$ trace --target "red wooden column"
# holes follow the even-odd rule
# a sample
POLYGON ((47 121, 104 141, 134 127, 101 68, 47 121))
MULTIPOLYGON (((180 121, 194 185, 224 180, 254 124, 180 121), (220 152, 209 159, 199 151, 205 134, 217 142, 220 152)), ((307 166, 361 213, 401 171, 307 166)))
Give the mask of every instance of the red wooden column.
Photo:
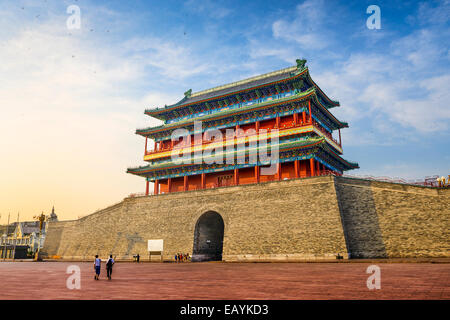
POLYGON ((298 123, 298 113, 294 113, 293 117, 294 115, 294 124, 297 125, 298 123))
POLYGON ((312 118, 311 107, 311 103, 309 99, 308 103, 309 113, 309 123, 313 124, 312 123, 312 118))
POLYGON ((340 128, 338 129, 339 135, 339 144, 342 148, 341 138, 341 135, 340 128))
POLYGON ((154 146, 153 151, 157 151, 157 146, 156 139, 154 142, 154 146))
POLYGON ((277 165, 277 177, 280 182, 282 175, 282 170, 280 161, 277 165))
POLYGON ((234 170, 234 183, 235 185, 239 185, 239 169, 237 168, 235 169, 234 170))
POLYGON ((147 153, 147 146, 148 138, 146 135, 145 140, 145 150, 144 155, 148 154, 147 153))
POLYGON ((299 176, 299 160, 295 160, 294 164, 295 170, 295 177, 298 178, 299 176))
POLYGON ((259 133, 260 125, 260 121, 256 121, 255 123, 255 127, 256 133, 257 135, 259 133))
POLYGON ((159 191, 159 180, 155 180, 154 185, 154 195, 157 195, 159 191))
POLYGON ((206 177, 205 173, 202 173, 201 176, 201 188, 204 189, 206 188, 206 177))
POLYGON ((320 173, 320 162, 318 161, 316 161, 317 167, 317 174, 319 177, 320 173))
POLYGON ((279 130, 280 124, 280 118, 278 115, 276 118, 276 126, 279 130))
POLYGON ((254 167, 255 173, 255 179, 256 183, 260 183, 260 170, 258 166, 256 166, 254 167))
POLYGON ((313 158, 310 158, 310 166, 311 176, 315 176, 314 160, 313 158))
POLYGON ((171 191, 172 182, 172 178, 168 178, 168 193, 172 192, 171 191))
POLYGON ((184 191, 188 191, 188 176, 186 176, 188 175, 184 176, 184 191))
POLYGON ((145 194, 146 196, 149 195, 149 182, 150 181, 146 180, 146 190, 145 194))
POLYGON ((304 125, 306 122, 306 113, 304 110, 302 113, 302 121, 304 125))

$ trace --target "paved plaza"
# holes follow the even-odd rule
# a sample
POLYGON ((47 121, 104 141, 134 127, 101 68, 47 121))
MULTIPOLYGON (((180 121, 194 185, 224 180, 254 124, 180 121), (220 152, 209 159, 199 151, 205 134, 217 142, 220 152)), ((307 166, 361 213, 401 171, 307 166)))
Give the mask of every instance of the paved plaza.
POLYGON ((371 263, 178 263, 115 263, 112 281, 106 280, 105 264, 103 263, 99 282, 95 281, 93 264, 85 262, 0 262, 0 299, 163 299, 450 299, 450 264, 414 263, 381 263, 377 264, 381 269, 381 290, 368 290, 366 283, 369 276, 365 271, 371 263), (81 272, 81 290, 69 290, 66 285, 66 281, 69 276, 66 272, 69 265, 79 265, 81 272))

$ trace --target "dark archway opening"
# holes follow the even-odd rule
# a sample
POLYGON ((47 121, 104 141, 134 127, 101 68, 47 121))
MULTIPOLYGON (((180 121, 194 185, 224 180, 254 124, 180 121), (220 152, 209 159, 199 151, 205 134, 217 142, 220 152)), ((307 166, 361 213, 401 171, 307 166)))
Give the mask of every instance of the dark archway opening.
POLYGON ((209 211, 200 216, 196 224, 194 234, 194 240, 192 261, 221 261, 222 257, 224 232, 224 222, 220 214, 212 211, 209 211))

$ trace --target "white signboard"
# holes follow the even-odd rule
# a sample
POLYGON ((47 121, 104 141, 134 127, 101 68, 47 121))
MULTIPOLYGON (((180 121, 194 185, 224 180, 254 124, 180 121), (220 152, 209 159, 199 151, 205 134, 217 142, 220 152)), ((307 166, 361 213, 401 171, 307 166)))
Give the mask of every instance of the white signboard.
POLYGON ((157 239, 155 240, 148 240, 148 251, 154 252, 157 251, 163 252, 163 239, 157 239))

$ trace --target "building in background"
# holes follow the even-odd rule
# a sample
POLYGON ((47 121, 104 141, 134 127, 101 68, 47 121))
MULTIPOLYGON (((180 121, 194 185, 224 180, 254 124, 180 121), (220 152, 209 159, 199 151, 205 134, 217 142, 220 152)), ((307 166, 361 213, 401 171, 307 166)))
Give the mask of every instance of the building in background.
MULTIPOLYGON (((10 259, 14 257, 16 259, 22 259, 31 258, 38 249, 43 247, 47 231, 47 223, 43 222, 42 230, 40 230, 40 221, 27 221, 23 222, 15 222, 7 226, 0 226, 0 258, 5 258, 10 259)), ((53 206, 51 214, 47 216, 47 221, 59 221, 53 206)))

